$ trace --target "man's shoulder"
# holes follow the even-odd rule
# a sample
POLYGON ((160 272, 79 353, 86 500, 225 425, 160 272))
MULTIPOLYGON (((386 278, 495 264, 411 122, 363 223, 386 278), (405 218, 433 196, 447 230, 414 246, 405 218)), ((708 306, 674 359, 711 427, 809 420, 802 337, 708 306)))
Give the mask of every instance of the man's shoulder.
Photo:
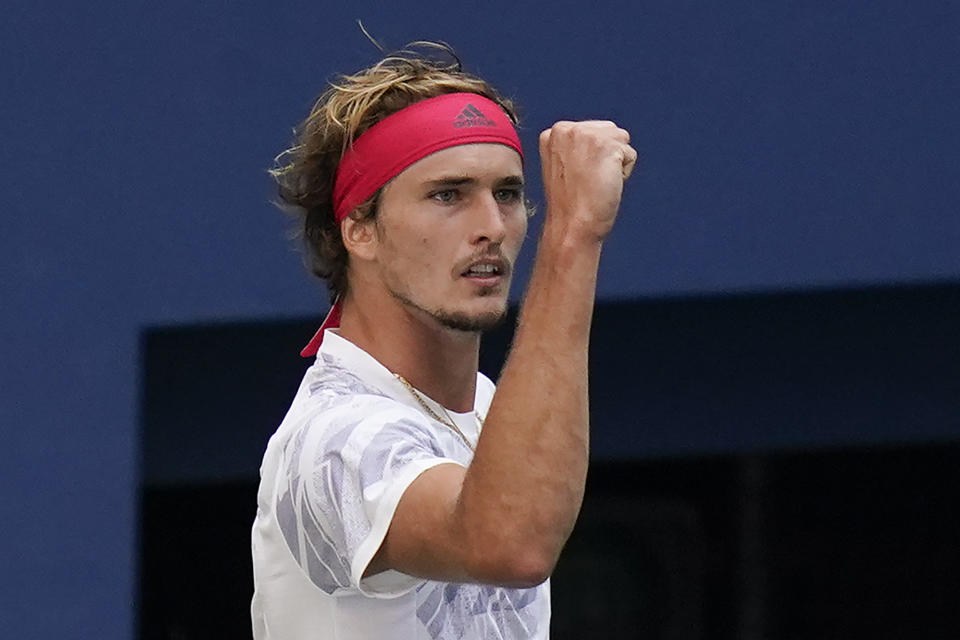
POLYGON ((289 463, 298 468, 302 452, 309 452, 306 458, 314 460, 333 452, 342 452, 348 449, 358 454, 371 445, 403 439, 436 449, 429 421, 421 413, 396 399, 333 356, 319 354, 316 362, 307 371, 295 400, 271 442, 278 452, 284 451, 289 463))

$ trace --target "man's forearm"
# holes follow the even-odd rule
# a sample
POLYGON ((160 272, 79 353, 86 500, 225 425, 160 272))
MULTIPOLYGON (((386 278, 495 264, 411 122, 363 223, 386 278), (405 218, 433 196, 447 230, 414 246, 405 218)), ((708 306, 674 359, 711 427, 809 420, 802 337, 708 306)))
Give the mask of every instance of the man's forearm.
POLYGON ((472 549, 485 556, 476 559, 477 566, 489 566, 493 572, 507 564, 526 578, 522 581, 536 583, 549 575, 577 517, 583 496, 589 452, 588 347, 601 242, 576 237, 549 214, 515 337, 473 461, 465 477, 458 511, 472 549))
POLYGON ((629 134, 611 122, 559 122, 541 134, 540 147, 547 204, 546 220, 515 340, 500 380, 472 463, 464 477, 453 519, 459 537, 467 543, 470 570, 479 581, 534 584, 548 577, 574 524, 582 501, 589 453, 588 347, 601 245, 617 217, 623 186, 636 161, 636 153, 629 145, 629 134))

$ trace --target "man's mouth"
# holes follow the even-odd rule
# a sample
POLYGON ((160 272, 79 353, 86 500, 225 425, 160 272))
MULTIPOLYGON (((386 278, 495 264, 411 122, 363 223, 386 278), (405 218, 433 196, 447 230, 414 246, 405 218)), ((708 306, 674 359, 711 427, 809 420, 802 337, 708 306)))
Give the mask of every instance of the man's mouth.
POLYGON ((499 276, 502 272, 500 265, 488 262, 472 264, 463 274, 468 277, 482 277, 499 276))
POLYGON ((498 283, 505 276, 509 274, 509 267, 505 260, 497 258, 484 258, 472 262, 460 275, 467 278, 479 284, 488 285, 492 285, 498 283))

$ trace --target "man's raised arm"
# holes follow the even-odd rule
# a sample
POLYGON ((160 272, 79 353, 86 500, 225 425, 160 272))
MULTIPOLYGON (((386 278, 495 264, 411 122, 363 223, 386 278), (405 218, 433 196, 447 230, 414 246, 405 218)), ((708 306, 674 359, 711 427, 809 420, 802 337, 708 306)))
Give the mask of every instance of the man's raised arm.
POLYGON ((576 520, 583 497, 589 453, 588 344, 602 242, 611 230, 620 205, 623 184, 638 159, 626 131, 609 122, 559 122, 539 136, 546 201, 546 217, 535 263, 513 344, 469 469, 447 463, 426 471, 405 490, 383 545, 365 574, 369 575, 390 568, 427 578, 529 587, 548 578, 576 520))

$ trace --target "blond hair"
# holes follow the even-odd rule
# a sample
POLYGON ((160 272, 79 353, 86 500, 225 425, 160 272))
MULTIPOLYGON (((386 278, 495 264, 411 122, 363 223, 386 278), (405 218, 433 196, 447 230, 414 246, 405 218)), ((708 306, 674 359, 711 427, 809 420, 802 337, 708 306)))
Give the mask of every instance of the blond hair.
MULTIPOLYGON (((327 280, 332 301, 346 292, 348 257, 334 213, 332 195, 337 168, 345 150, 365 131, 384 118, 416 102, 448 93, 465 92, 478 94, 497 102, 516 125, 517 117, 514 105, 487 82, 464 71, 454 51, 446 43, 416 42, 399 52, 386 57, 373 66, 353 74, 341 76, 326 89, 316 102, 307 117, 296 129, 294 144, 278 156, 270 173, 278 185, 279 205, 297 217, 296 235, 303 241, 306 267, 315 275, 327 280)), ((375 217, 380 190, 350 213, 356 220, 375 217)))

